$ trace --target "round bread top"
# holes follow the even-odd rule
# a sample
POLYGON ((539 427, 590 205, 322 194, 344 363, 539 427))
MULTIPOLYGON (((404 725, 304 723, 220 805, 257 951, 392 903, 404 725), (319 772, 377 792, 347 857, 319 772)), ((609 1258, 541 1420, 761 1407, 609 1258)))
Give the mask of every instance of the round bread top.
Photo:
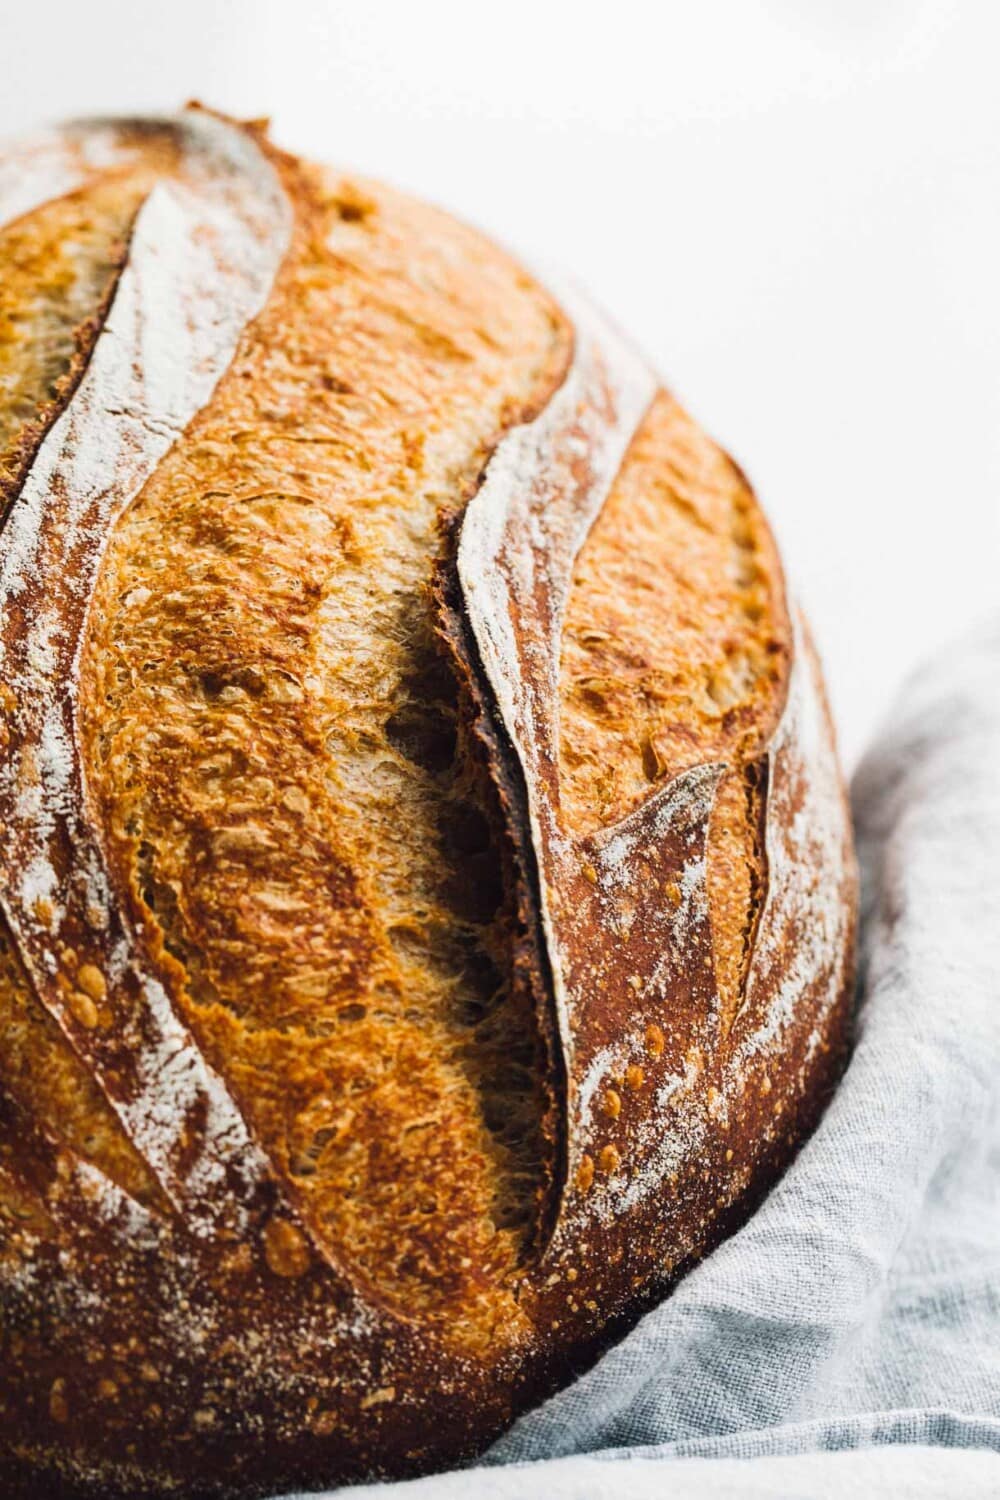
POLYGON ((81 123, 12 149, 0 161, 0 487, 0 812, 5 844, 0 900, 0 1303, 5 1338, 0 1459, 159 1494, 193 1470, 224 1489, 400 1470, 475 1447, 649 1300, 774 1175, 817 1107, 837 1054, 850 975, 854 901, 849 830, 822 691, 802 624, 789 610, 773 541, 746 480, 576 291, 549 291, 485 239, 428 206, 277 153, 260 129, 193 109, 172 120, 81 123))

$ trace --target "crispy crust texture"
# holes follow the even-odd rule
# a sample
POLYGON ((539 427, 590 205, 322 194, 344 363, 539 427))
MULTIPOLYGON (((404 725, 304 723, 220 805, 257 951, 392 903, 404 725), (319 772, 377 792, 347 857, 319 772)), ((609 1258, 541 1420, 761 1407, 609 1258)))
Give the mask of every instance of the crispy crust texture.
POLYGON ((603 321, 569 292, 553 295, 482 237, 427 206, 277 153, 262 131, 193 108, 172 120, 75 125, 0 155, 0 652, 0 815, 5 829, 0 931, 0 1478, 10 1495, 241 1497, 437 1467, 475 1455, 518 1414, 592 1359, 751 1209, 823 1110, 844 1058, 852 987, 856 886, 849 822, 818 665, 749 483, 603 321))

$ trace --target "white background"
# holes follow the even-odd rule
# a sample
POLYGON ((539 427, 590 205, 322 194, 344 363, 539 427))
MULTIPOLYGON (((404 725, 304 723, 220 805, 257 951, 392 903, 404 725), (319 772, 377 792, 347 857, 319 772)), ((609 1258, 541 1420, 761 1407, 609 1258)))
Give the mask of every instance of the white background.
POLYGON ((811 613, 828 672, 846 760, 852 764, 908 666, 992 608, 1000 547, 1000 5, 989 0, 606 0, 601 4, 336 0, 78 0, 66 5, 37 3, 0 9, 0 133, 79 112, 170 109, 191 96, 240 115, 270 114, 280 143, 381 177, 449 206, 537 260, 568 267, 652 355, 668 383, 750 471, 780 537, 792 582, 811 613))

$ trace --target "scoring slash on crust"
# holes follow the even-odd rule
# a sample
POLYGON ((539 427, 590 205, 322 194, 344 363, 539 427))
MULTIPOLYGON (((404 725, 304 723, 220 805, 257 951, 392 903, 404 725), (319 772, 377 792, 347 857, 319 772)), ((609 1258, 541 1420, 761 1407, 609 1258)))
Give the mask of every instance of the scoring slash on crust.
MULTIPOLYGON (((204 115, 191 114, 178 130, 183 169, 174 183, 154 186, 138 214, 110 309, 72 398, 46 435, 5 517, 0 548, 0 652, 5 742, 0 768, 0 818, 4 827, 3 906, 34 988, 96 1077, 169 1198, 187 1214, 192 1228, 240 1223, 267 1170, 221 1080, 209 1069, 173 1010, 168 986, 141 931, 126 913, 91 819, 79 747, 76 690, 80 645, 101 556, 110 530, 229 367, 239 335, 265 301, 288 242, 291 212, 273 170, 251 139, 204 115)), ((41 144, 13 184, 0 177, 0 212, 13 216, 81 183, 88 167, 111 151, 111 131, 96 125, 41 144)))

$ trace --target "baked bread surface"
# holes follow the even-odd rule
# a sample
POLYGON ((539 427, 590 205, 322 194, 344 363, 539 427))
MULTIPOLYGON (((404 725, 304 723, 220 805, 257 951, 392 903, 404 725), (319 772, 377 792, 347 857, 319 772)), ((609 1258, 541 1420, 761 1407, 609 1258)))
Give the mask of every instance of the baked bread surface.
POLYGON ((0 898, 0 1473, 10 1494, 238 1495, 430 1468, 478 1452, 521 1410, 581 1367, 747 1211, 785 1164, 822 1108, 843 1056, 852 974, 856 887, 849 826, 817 664, 750 485, 612 330, 569 289, 555 296, 485 239, 428 206, 277 153, 261 130, 193 109, 170 121, 86 122, 11 148, 0 160, 0 654, 0 816, 6 834, 0 898))

